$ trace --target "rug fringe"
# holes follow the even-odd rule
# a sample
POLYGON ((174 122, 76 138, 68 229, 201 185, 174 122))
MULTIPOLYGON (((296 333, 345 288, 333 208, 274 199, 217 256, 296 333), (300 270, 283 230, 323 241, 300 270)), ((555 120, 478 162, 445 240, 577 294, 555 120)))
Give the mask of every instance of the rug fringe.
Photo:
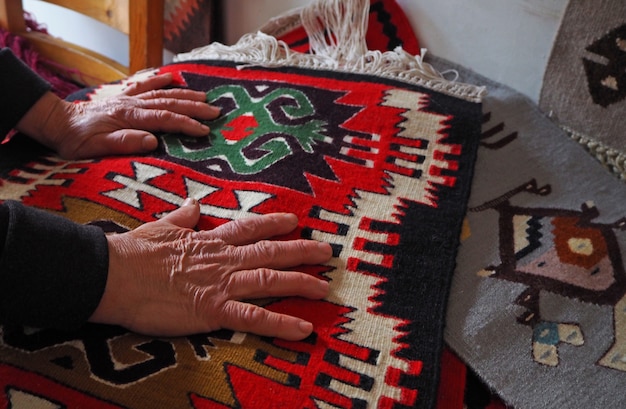
POLYGON ((328 0, 313 2, 310 7, 306 7, 301 10, 301 18, 302 24, 308 36, 310 48, 313 53, 323 58, 335 61, 353 61, 357 60, 368 51, 365 39, 368 27, 369 5, 369 0, 328 0), (352 11, 355 10, 364 10, 360 13, 352 11))
POLYGON ((572 139, 576 141, 602 164, 607 169, 616 176, 623 181, 626 181, 626 154, 611 148, 601 142, 580 133, 568 127, 561 125, 561 127, 570 137, 572 139))
POLYGON ((175 56, 174 61, 178 62, 207 59, 232 61, 244 64, 240 68, 255 66, 271 67, 292 66, 313 69, 338 71, 374 75, 408 82, 473 102, 480 102, 486 93, 486 87, 460 83, 447 79, 431 65, 422 61, 427 49, 422 49, 421 55, 413 56, 399 47, 392 51, 383 52, 368 50, 365 40, 367 30, 369 11, 369 0, 316 0, 311 5, 299 9, 301 21, 309 37, 311 53, 305 54, 291 50, 286 43, 261 32, 246 34, 236 44, 229 46, 216 42, 175 56))

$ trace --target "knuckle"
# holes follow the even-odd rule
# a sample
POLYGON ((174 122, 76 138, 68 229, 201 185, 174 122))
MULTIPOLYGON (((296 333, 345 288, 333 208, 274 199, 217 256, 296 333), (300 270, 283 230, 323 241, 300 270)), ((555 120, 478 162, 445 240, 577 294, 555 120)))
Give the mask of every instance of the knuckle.
POLYGON ((180 232, 175 232, 167 236, 167 245, 173 257, 178 261, 174 265, 180 273, 188 273, 194 271, 204 271, 208 266, 216 273, 220 272, 212 261, 215 261, 222 250, 223 246, 219 241, 213 240, 209 242, 198 240, 192 232, 181 236, 180 232))
POLYGON ((268 240, 262 240, 255 243, 255 248, 259 257, 268 262, 274 261, 278 256, 278 249, 276 245, 272 242, 268 240))
POLYGON ((154 95, 153 93, 154 102, 159 106, 164 109, 170 110, 174 108, 178 105, 180 104, 180 102, 174 99, 165 97, 163 95, 155 93, 154 95))
POLYGON ((203 323, 204 330, 211 331, 219 329, 220 325, 217 318, 214 314, 210 314, 211 311, 219 311, 221 307, 217 301, 203 288, 195 288, 192 292, 191 296, 190 317, 199 322, 203 323))
POLYGON ((163 109, 159 109, 157 110, 153 110, 153 114, 158 121, 167 121, 171 120, 173 116, 171 112, 167 110, 163 109))
POLYGON ((160 94, 160 92, 156 90, 148 90, 150 91, 143 92, 141 95, 142 98, 149 99, 154 99, 159 98, 160 94))
POLYGON ((274 270, 266 268, 261 268, 256 270, 256 283, 258 288, 265 289, 270 289, 275 287, 280 279, 278 272, 274 270))
POLYGON ((229 266, 230 271, 235 271, 238 267, 240 265, 240 261, 244 259, 247 255, 243 248, 225 243, 222 248, 222 252, 224 259, 224 263, 229 266))
POLYGON ((207 299, 205 295, 206 291, 199 287, 195 287, 190 290, 191 304, 194 315, 198 317, 201 317, 203 313, 206 309, 206 301, 207 299))
POLYGON ((231 222, 230 226, 232 229, 234 234, 245 241, 249 241, 253 239, 256 235, 258 228, 258 226, 254 219, 249 219, 245 220, 239 219, 231 222))
POLYGON ((140 82, 134 82, 129 84, 123 89, 122 94, 123 95, 132 96, 137 94, 141 89, 142 83, 140 82))
POLYGON ((218 284, 219 286, 219 292, 223 294, 228 298, 231 298, 232 295, 236 293, 236 289, 243 285, 243 281, 240 274, 236 274, 230 273, 222 282, 218 284))
POLYGON ((258 327, 263 324, 266 318, 266 310, 260 307, 250 304, 240 304, 239 314, 242 321, 248 326, 252 328, 258 327))
POLYGON ((119 103, 115 103, 107 104, 103 107, 107 114, 113 117, 124 117, 132 113, 128 106, 127 102, 124 98, 120 98, 119 103))
POLYGON ((124 130, 124 131, 119 132, 119 141, 121 146, 125 146, 129 144, 132 140, 131 135, 130 137, 129 132, 124 130))
POLYGON ((293 243, 294 252, 300 254, 307 255, 311 253, 311 242, 304 240, 295 240, 293 243))

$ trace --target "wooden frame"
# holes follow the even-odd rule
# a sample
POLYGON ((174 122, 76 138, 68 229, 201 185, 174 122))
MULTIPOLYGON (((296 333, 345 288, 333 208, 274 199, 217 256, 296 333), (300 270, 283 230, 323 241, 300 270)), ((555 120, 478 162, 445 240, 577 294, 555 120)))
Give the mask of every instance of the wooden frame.
POLYGON ((28 39, 39 53, 53 63, 51 67, 86 85, 94 85, 117 80, 145 68, 160 66, 163 60, 163 32, 164 0, 42 0, 56 5, 73 10, 110 26, 129 36, 129 66, 125 67, 119 63, 98 53, 40 32, 27 31, 22 4, 22 0, 0 0, 0 26, 15 34, 28 39))

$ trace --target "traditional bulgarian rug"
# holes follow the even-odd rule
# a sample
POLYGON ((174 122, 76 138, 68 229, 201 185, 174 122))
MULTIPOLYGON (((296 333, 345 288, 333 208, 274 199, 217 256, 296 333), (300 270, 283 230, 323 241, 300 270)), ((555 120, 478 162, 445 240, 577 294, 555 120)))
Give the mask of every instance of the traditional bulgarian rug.
POLYGON ((221 37, 221 0, 165 0, 164 7, 164 26, 163 30, 164 40, 164 47, 174 53, 186 52, 198 47, 206 45, 213 41, 219 41, 221 37))
MULTIPOLYGON (((179 207, 187 196, 200 201, 202 230, 248 215, 279 211, 297 212, 301 223, 293 235, 331 242, 335 257, 326 265, 302 268, 331 282, 331 295, 321 302, 292 298, 260 301, 266 308, 307 318, 315 324, 315 334, 301 342, 289 342, 225 330, 179 338, 150 338, 131 333, 120 327, 89 325, 73 333, 7 326, 0 330, 0 407, 41 409, 54 407, 77 408, 433 408, 436 402, 446 305, 480 136, 482 88, 447 81, 420 58, 400 50, 385 53, 368 51, 364 39, 369 16, 367 0, 316 1, 301 12, 313 53, 301 54, 265 34, 248 35, 232 48, 218 43, 179 57, 178 62, 155 71, 173 73, 179 85, 205 91, 210 102, 221 107, 223 115, 210 123, 212 134, 202 141, 164 133, 156 154, 68 162, 49 154, 34 157, 35 151, 24 151, 25 139, 17 137, 1 149, 12 162, 3 162, 1 199, 13 199, 85 223, 97 224, 112 234, 137 227, 179 207), (330 44, 324 34, 330 32, 334 41, 330 44)), ((139 76, 117 84, 103 86, 82 96, 95 99, 113 95, 139 76)))
POLYGON ((540 107, 609 169, 626 182, 626 122, 624 118, 626 111, 626 2, 619 0, 600 0, 592 2, 571 1, 568 5, 559 30, 546 71, 541 94, 540 107))
MULTIPOLYGON (((369 50, 391 51, 398 47, 402 47, 407 52, 414 55, 419 55, 424 51, 420 49, 418 40, 405 13, 395 0, 370 0, 370 7, 367 32, 365 38, 369 50)), ((496 399, 485 385, 479 382, 471 382, 475 379, 462 361, 454 354, 444 347, 440 367, 440 382, 437 399, 437 409, 463 409, 466 404, 471 409, 500 409, 495 407, 489 408, 474 405, 475 402, 488 402, 492 398, 496 399)), ((311 52, 308 34, 302 23, 300 9, 294 9, 272 19, 262 26, 259 30, 280 40, 285 42, 290 49, 306 53, 311 52)))
POLYGON ((465 225, 449 299, 445 335, 446 342, 489 387, 515 409, 590 408, 622 408, 626 407, 626 318, 626 187, 526 98, 519 93, 467 70, 431 56, 428 61, 439 70, 457 69, 463 82, 486 84, 487 94, 483 101, 482 134, 465 225))

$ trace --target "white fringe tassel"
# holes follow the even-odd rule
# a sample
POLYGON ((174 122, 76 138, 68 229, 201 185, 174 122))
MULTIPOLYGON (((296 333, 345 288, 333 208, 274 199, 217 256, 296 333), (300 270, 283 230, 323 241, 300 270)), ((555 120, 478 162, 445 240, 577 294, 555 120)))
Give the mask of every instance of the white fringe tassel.
POLYGON ((623 181, 626 182, 626 154, 617 150, 610 148, 601 142, 577 132, 572 129, 565 126, 560 127, 565 130, 571 138, 579 143, 607 169, 616 176, 623 181))
POLYGON ((301 22, 308 36, 310 48, 313 53, 323 58, 338 61, 355 61, 368 52, 365 38, 368 24, 369 6, 369 1, 365 2, 361 0, 328 0, 315 2, 309 7, 303 8, 301 12, 301 22), (358 14, 358 10, 365 11, 358 14))
POLYGON ((308 34, 311 53, 307 54, 293 51, 282 41, 278 41, 275 37, 259 32, 245 35, 232 47, 217 42, 176 56, 174 61, 178 62, 208 59, 213 60, 224 60, 242 63, 241 69, 250 66, 276 67, 285 66, 293 66, 314 69, 339 71, 374 75, 408 82, 474 102, 480 102, 486 91, 485 87, 459 83, 447 79, 431 65, 423 61, 426 50, 422 49, 421 55, 413 56, 399 47, 392 51, 383 52, 367 50, 365 39, 369 14, 369 0, 316 0, 309 6, 299 9, 301 22, 308 34))

